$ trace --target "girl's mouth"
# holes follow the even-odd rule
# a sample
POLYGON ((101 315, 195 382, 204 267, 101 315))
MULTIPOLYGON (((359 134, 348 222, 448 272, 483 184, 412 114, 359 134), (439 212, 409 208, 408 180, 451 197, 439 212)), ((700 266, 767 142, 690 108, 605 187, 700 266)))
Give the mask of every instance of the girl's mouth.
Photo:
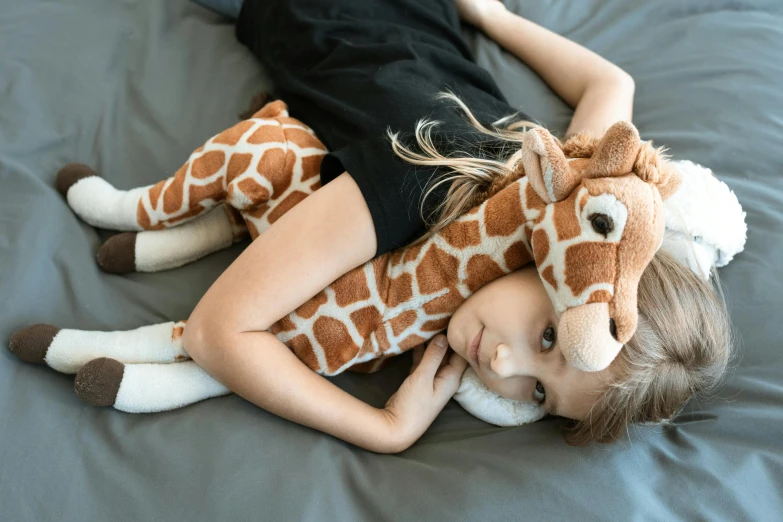
POLYGON ((473 340, 470 346, 469 350, 469 354, 470 360, 474 362, 480 368, 478 356, 479 349, 481 340, 483 336, 484 327, 483 325, 481 329, 473 340))

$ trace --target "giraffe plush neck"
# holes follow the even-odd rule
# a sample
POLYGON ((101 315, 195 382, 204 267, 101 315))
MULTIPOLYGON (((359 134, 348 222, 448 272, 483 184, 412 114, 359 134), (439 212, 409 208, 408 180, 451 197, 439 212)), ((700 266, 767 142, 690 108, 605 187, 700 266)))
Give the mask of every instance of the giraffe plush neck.
MULTIPOLYGON (((587 147, 567 142, 563 147, 544 129, 529 130, 520 151, 514 157, 517 179, 422 243, 382 255, 349 272, 269 328, 311 369, 326 376, 346 371, 373 372, 383 366, 385 360, 422 343, 446 328, 452 314, 470 295, 488 283, 533 261, 560 315, 558 343, 571 364, 588 372, 605 368, 636 329, 636 288, 640 275, 664 237, 661 199, 675 191, 679 177, 639 137, 632 124, 619 122, 587 147)), ((285 105, 279 101, 268 104, 252 118, 224 131, 196 150, 175 176, 154 185, 125 192, 114 189, 85 166, 69 166, 58 175, 58 186, 76 212, 92 225, 143 232, 114 236, 102 247, 104 268, 168 268, 186 263, 239 239, 247 229, 254 238, 320 185, 317 171, 325 149, 307 126, 288 116, 285 105), (206 231, 220 238, 208 244, 183 240, 206 231), (163 247, 172 244, 185 245, 178 258, 163 247)), ((188 358, 180 341, 187 323, 181 320, 122 333, 82 332, 38 325, 22 330, 13 339, 11 349, 25 360, 45 363, 60 371, 79 372, 76 383, 81 397, 97 404, 112 404, 127 411, 157 411, 181 406, 228 391, 192 363, 162 364, 188 358), (162 397, 165 388, 153 387, 159 395, 150 396, 149 380, 169 382, 171 398, 162 397), (125 343, 136 347, 115 353, 107 347, 125 343), (105 355, 121 359, 107 366, 105 355)))
POLYGON ((663 239, 663 220, 660 191, 673 192, 678 182, 675 172, 655 167, 655 182, 645 181, 634 171, 653 170, 650 162, 638 164, 641 143, 634 126, 622 122, 614 125, 597 145, 592 158, 567 158, 552 136, 543 129, 530 130, 518 158, 521 177, 422 244, 386 254, 350 272, 271 328, 310 368, 330 376, 364 362, 399 354, 442 331, 457 308, 475 291, 495 279, 521 267, 534 259, 557 312, 561 313, 558 343, 571 364, 588 372, 606 368, 636 329, 636 289, 639 278, 663 239))

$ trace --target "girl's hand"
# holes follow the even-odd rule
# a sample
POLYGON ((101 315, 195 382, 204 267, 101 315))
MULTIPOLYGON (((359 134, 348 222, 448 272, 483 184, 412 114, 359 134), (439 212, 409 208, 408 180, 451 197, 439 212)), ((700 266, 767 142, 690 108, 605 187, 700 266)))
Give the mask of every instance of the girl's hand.
POLYGON ((422 346, 413 349, 413 362, 409 376, 402 384, 397 392, 390 397, 382 411, 391 425, 401 451, 412 445, 424 433, 459 387, 462 375, 468 366, 467 361, 449 349, 445 335, 441 334, 432 339, 426 349, 422 346))
POLYGON ((504 4, 498 0, 455 0, 460 18, 465 22, 475 26, 481 28, 486 18, 492 14, 495 10, 505 10, 504 4))

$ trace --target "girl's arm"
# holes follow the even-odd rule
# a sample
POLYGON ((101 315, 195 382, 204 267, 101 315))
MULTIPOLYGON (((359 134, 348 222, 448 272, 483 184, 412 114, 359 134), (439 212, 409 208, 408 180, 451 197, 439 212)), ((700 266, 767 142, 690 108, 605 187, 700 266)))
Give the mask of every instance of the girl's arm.
POLYGON ((189 318, 183 339, 183 347, 195 361, 214 377, 243 398, 279 416, 319 430, 366 449, 378 452, 397 452, 406 447, 394 431, 386 413, 355 398, 304 365, 287 346, 265 330, 348 271, 373 258, 376 248, 376 239, 372 218, 359 188, 348 174, 344 173, 295 206, 250 244, 209 289, 189 318))
POLYGON ((567 103, 575 110, 572 120, 566 132, 565 138, 582 131, 590 131, 596 136, 602 136, 611 125, 620 120, 631 121, 635 86, 631 76, 614 64, 580 45, 506 10, 505 6, 498 0, 456 0, 462 19, 476 26, 499 44, 528 65, 567 103))

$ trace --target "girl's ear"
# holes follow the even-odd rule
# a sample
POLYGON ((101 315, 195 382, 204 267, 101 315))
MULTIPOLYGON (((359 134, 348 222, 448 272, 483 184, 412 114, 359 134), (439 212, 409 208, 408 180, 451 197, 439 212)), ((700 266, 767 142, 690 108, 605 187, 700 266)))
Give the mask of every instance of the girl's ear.
POLYGON ((521 156, 521 163, 530 184, 540 197, 548 204, 565 199, 581 180, 581 175, 570 168, 564 154, 551 134, 546 129, 536 128, 528 131, 523 141, 521 156))

